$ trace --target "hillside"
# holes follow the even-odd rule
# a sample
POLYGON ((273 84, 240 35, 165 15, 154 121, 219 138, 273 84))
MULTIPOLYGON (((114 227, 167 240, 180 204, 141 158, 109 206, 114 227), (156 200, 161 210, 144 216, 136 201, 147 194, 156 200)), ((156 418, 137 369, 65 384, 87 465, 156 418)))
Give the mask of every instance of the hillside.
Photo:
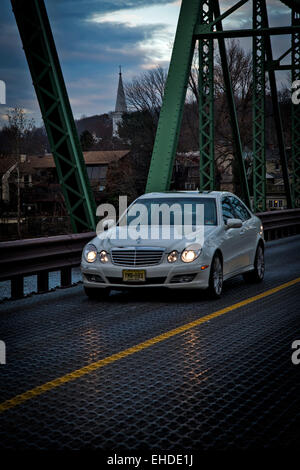
POLYGON ((83 131, 88 130, 91 134, 95 134, 98 137, 100 137, 105 140, 110 139, 112 135, 112 121, 111 117, 108 114, 96 115, 88 117, 84 117, 80 119, 75 121, 79 136, 83 131))

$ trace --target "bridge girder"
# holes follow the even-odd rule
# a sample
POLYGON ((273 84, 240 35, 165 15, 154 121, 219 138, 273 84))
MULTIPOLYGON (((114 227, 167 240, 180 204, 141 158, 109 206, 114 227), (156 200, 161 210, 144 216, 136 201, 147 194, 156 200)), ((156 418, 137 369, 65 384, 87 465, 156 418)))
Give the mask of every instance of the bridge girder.
MULTIPOLYGON (((288 206, 299 205, 299 179, 300 105, 293 108, 292 132, 293 136, 293 192, 291 192, 276 87, 275 70, 291 68, 293 79, 300 79, 299 62, 299 30, 300 0, 286 0, 282 2, 293 9, 292 24, 288 27, 269 28, 265 0, 252 0, 255 6, 253 30, 223 31, 222 20, 230 15, 249 0, 241 0, 221 15, 218 0, 182 0, 181 8, 174 45, 147 183, 146 191, 161 191, 169 189, 180 129, 188 81, 196 40, 199 40, 200 130, 199 137, 201 161, 199 182, 201 189, 214 189, 214 155, 213 56, 213 38, 218 40, 231 122, 235 153, 240 173, 240 180, 244 201, 250 206, 248 183, 243 162, 242 148, 234 98, 228 68, 224 38, 250 36, 254 37, 254 119, 254 200, 255 210, 263 210, 265 206, 265 182, 263 176, 265 172, 264 112, 258 107, 258 103, 263 107, 264 95, 264 71, 266 66, 269 73, 281 161, 288 206), (292 65, 280 66, 280 59, 273 61, 270 34, 292 34, 292 65), (258 24, 256 15, 258 7, 266 10, 262 14, 262 21, 258 24), (267 63, 259 58, 266 48, 267 63)), ((71 109, 45 6, 43 0, 11 0, 14 12, 51 147, 69 215, 74 232, 95 229, 95 206, 71 109)))
MULTIPOLYGON (((292 191, 293 203, 294 207, 300 207, 300 104, 296 104, 292 103, 292 168, 293 172, 292 191)), ((292 25, 299 27, 298 31, 293 32, 292 37, 292 64, 296 66, 292 70, 292 82, 299 81, 300 84, 300 5, 298 11, 295 7, 292 11, 292 25)))
POLYGON ((33 83, 50 144, 51 151, 53 155, 67 210, 71 220, 73 232, 81 232, 95 229, 96 209, 88 178, 84 160, 61 69, 45 5, 43 0, 11 0, 14 13, 32 78, 33 83))
MULTIPOLYGON (((181 8, 164 98, 148 178, 146 192, 169 190, 179 132, 182 112, 187 86, 188 74, 190 70, 192 51, 197 40, 199 40, 199 121, 200 174, 199 181, 200 190, 214 189, 214 129, 213 82, 213 40, 218 39, 224 79, 229 109, 234 145, 234 151, 240 173, 240 181, 244 201, 250 207, 250 199, 247 179, 244 166, 240 136, 234 99, 227 66, 225 44, 224 39, 230 37, 253 37, 253 182, 253 210, 262 212, 266 207, 266 167, 265 144, 265 74, 267 70, 269 75, 274 117, 283 176, 288 207, 293 207, 299 198, 294 195, 299 192, 299 152, 300 121, 295 106, 293 112, 293 140, 295 147, 293 154, 294 176, 293 199, 289 178, 286 153, 277 93, 275 70, 293 70, 293 78, 298 80, 299 64, 296 60, 289 65, 281 65, 280 60, 287 55, 289 51, 279 59, 273 60, 271 40, 270 36, 274 34, 289 34, 293 37, 292 58, 298 58, 298 38, 300 27, 296 20, 289 26, 269 28, 268 18, 265 0, 252 0, 253 8, 253 28, 245 30, 223 30, 222 21, 250 0, 241 0, 221 15, 218 1, 203 0, 193 1, 183 0, 181 8)), ((286 5, 300 12, 300 0, 295 1, 283 1, 286 5)))

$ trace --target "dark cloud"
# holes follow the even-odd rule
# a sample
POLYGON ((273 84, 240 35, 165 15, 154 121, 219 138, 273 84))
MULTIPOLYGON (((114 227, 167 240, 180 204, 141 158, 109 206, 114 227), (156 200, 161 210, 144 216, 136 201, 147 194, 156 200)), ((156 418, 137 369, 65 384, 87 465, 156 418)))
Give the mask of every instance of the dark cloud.
MULTIPOLYGON (((66 83, 75 116, 107 112, 114 107, 118 76, 118 64, 124 66, 124 76, 125 80, 139 74, 144 66, 151 62, 151 49, 146 51, 140 46, 157 34, 164 34, 165 28, 162 17, 161 24, 130 27, 124 24, 91 22, 87 20, 96 15, 122 10, 169 4, 171 0, 45 0, 66 83)), ((29 72, 9 0, 0 3, 0 79, 5 80, 7 87, 7 101, 10 106, 21 106, 32 110, 36 119, 40 120, 38 107, 29 72)), ((268 0, 270 26, 288 24, 290 11, 277 0, 268 0)), ((230 28, 251 28, 251 10, 249 2, 236 12, 236 21, 231 24, 230 28)), ((289 38, 285 36, 273 37, 274 58, 278 57, 289 45, 289 38)), ((241 39, 241 45, 251 51, 251 39, 241 39)), ((223 10, 233 5, 233 0, 224 0, 221 4, 223 10)), ((153 51, 153 57, 157 57, 159 51, 153 51)), ((166 39, 172 41, 171 37, 166 39)))
POLYGON ((77 16, 82 17, 86 13, 102 13, 111 12, 119 10, 136 8, 149 6, 156 5, 162 5, 172 3, 172 0, 103 0, 47 0, 47 7, 62 11, 71 16, 77 16))
MULTIPOLYGON (((114 0, 110 1, 88 0, 46 0, 46 5, 73 110, 76 117, 85 114, 103 113, 113 109, 115 98, 118 76, 118 65, 122 64, 125 69, 125 80, 127 74, 137 74, 145 62, 145 51, 141 50, 140 45, 145 39, 150 37, 156 32, 164 29, 164 25, 148 25, 129 27, 124 24, 98 23, 87 21, 94 14, 146 5, 170 3, 169 1, 143 1, 139 0, 131 1, 114 0)), ((4 2, 1 6, 0 52, 1 56, 0 77, 7 83, 7 105, 12 106, 21 106, 32 111, 36 120, 40 122, 40 115, 37 101, 17 28, 9 2, 4 2)))
POLYGON ((77 116, 83 114, 101 112, 112 110, 115 100, 118 76, 118 68, 119 64, 123 65, 125 80, 131 70, 135 75, 145 63, 145 52, 139 46, 147 36, 164 27, 160 26, 127 27, 123 24, 115 25, 108 23, 100 24, 90 23, 81 28, 81 40, 78 41, 76 29, 67 28, 56 35, 56 43, 59 54, 64 75, 74 111, 77 116), (87 109, 83 109, 85 95, 87 109), (68 44, 74 44, 73 48, 69 48, 68 44))

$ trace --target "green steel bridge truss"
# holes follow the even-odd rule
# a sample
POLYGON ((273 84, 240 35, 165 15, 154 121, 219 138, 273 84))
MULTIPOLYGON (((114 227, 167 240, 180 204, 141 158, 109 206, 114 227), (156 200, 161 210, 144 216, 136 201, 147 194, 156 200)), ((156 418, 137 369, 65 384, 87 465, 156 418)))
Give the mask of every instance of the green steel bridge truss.
POLYGON ((43 0, 12 0, 13 10, 19 30, 42 115, 63 193, 68 213, 70 217, 72 226, 74 232, 80 232, 95 229, 96 208, 90 187, 84 160, 79 141, 63 77, 45 6, 43 0))
MULTIPOLYGON (((202 152, 200 162, 200 187, 204 190, 213 190, 215 173, 214 162, 214 122, 213 118, 214 96, 214 40, 209 38, 199 41, 199 69, 203 72, 199 74, 199 141, 202 152)), ((213 12, 210 6, 211 0, 205 0, 201 2, 199 21, 204 31, 213 20, 213 12)))
POLYGON ((241 141, 235 104, 228 67, 225 43, 226 38, 252 37, 253 45, 253 101, 252 105, 253 127, 253 209, 257 212, 266 210, 266 160, 265 137, 265 103, 266 73, 268 73, 280 159, 288 208, 299 206, 300 192, 300 105, 292 105, 292 155, 293 177, 291 186, 288 170, 288 165, 277 93, 275 70, 292 70, 292 81, 300 80, 300 1, 285 0, 284 3, 291 8, 292 19, 290 26, 269 27, 266 0, 241 0, 221 14, 218 0, 183 0, 181 8, 162 108, 147 183, 147 192, 167 190, 170 186, 172 171, 180 129, 182 109, 184 104, 194 49, 197 39, 199 46, 199 127, 200 171, 199 184, 200 190, 211 190, 215 187, 214 168, 214 42, 218 43, 229 110, 234 146, 234 154, 238 164, 241 186, 244 201, 250 208, 250 193, 243 158, 241 141), (252 3, 253 19, 252 29, 234 30, 223 30, 222 21, 248 2, 252 3), (289 34, 292 42, 290 49, 277 59, 273 59, 271 35, 289 34), (285 65, 279 63, 291 52, 291 64, 285 65))
MULTIPOLYGON (((291 10, 291 26, 269 27, 266 0, 240 0, 233 6, 221 14, 218 0, 182 0, 178 24, 159 122, 149 171, 146 192, 169 190, 180 129, 190 70, 197 40, 199 49, 199 104, 200 190, 213 190, 215 185, 214 166, 214 44, 218 44, 230 117, 234 146, 234 152, 238 165, 244 202, 250 207, 250 195, 244 163, 236 109, 227 60, 225 38, 253 37, 253 208, 256 212, 265 210, 266 198, 265 113, 265 73, 268 72, 279 151, 288 207, 300 206, 300 105, 292 104, 292 163, 293 169, 292 186, 289 179, 286 153, 277 94, 275 70, 291 70, 293 81, 300 80, 300 0, 282 0, 291 10), (249 1, 253 3, 253 29, 223 30, 222 21, 249 1), (274 61, 272 53, 271 35, 289 34, 291 38, 291 48, 274 61), (291 64, 283 65, 279 62, 291 52, 291 64)), ((43 0, 11 0, 17 24, 51 147, 64 197, 74 232, 94 230, 96 222, 96 209, 58 57, 47 13, 43 0)))
MULTIPOLYGON (((295 207, 300 207, 300 104, 292 104, 292 158, 293 172, 292 193, 293 203, 295 207)), ((300 85, 300 13, 292 9, 292 25, 299 28, 292 32, 292 43, 291 47, 292 51, 292 82, 298 80, 300 85)))
MULTIPOLYGON (((253 114, 253 185, 254 189, 253 194, 253 205, 256 211, 266 211, 266 165, 265 142, 265 65, 265 36, 253 36, 253 102, 252 106, 253 114)), ((253 3, 253 29, 256 30, 263 28, 263 0, 259 0, 253 3)))

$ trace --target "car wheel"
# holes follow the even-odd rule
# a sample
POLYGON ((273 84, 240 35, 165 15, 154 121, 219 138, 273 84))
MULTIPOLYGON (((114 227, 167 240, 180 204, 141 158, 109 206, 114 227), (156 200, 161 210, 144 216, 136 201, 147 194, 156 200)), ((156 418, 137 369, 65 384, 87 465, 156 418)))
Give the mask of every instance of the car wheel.
POLYGON ((212 262, 210 274, 209 283, 208 293, 210 298, 216 299, 221 297, 223 286, 223 269, 222 262, 219 255, 215 255, 212 262))
POLYGON ((257 283, 262 282, 264 278, 265 267, 264 256, 264 252, 263 248, 260 244, 257 248, 255 258, 254 266, 254 270, 251 271, 244 274, 243 273, 243 277, 246 282, 257 283))
POLYGON ((108 288, 102 289, 104 288, 99 289, 95 288, 91 288, 84 286, 84 291, 87 296, 91 299, 95 299, 102 300, 107 299, 110 293, 110 289, 108 288))

